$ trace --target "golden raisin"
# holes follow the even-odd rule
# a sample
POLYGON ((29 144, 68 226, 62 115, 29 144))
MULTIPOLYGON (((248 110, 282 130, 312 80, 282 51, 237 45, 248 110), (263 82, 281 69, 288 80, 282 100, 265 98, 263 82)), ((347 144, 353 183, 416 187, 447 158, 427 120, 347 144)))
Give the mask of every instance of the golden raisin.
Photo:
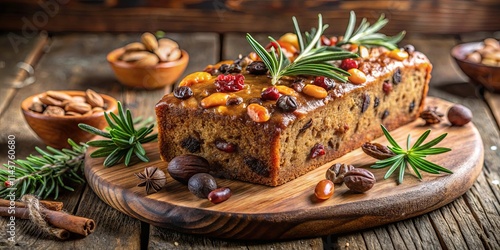
POLYGON ((366 75, 360 70, 356 68, 352 68, 347 71, 351 74, 348 78, 349 81, 354 84, 361 84, 365 82, 366 82, 366 75))
POLYGON ((334 184, 331 180, 325 179, 324 179, 317 184, 314 192, 316 197, 321 200, 325 200, 328 199, 333 196, 334 192, 334 184))
POLYGON ((282 85, 278 85, 274 86, 278 91, 281 94, 285 95, 298 96, 298 93, 293 89, 289 87, 282 85))
POLYGON ((264 107, 256 103, 253 103, 247 106, 247 113, 252 120, 256 122, 265 122, 269 120, 270 118, 270 114, 268 110, 264 107))
POLYGON ((226 105, 227 100, 230 96, 229 94, 225 93, 214 93, 210 95, 201 100, 201 103, 200 103, 203 108, 208 108, 217 106, 226 105))
POLYGON ((322 87, 315 85, 309 84, 305 86, 304 87, 302 91, 302 92, 307 95, 316 98, 321 99, 325 98, 328 94, 328 92, 322 87))
POLYGON ((409 55, 408 54, 406 51, 398 49, 393 49, 395 50, 390 51, 388 55, 389 57, 397 60, 402 61, 408 58, 409 55))
POLYGON ((199 83, 204 82, 211 79, 212 77, 212 75, 210 73, 206 72, 195 72, 188 75, 183 79, 181 81, 179 84, 179 88, 181 86, 190 86, 199 83))

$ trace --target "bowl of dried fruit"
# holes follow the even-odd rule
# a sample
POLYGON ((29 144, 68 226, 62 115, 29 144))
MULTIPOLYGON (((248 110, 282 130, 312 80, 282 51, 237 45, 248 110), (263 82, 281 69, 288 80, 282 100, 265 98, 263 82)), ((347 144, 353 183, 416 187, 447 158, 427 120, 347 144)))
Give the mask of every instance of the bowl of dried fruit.
POLYGON ((184 50, 180 49, 178 43, 168 38, 157 39, 152 33, 144 33, 141 37, 141 42, 134 42, 120 48, 114 50, 107 55, 107 59, 120 83, 129 87, 145 89, 155 89, 174 84, 176 80, 180 77, 188 65, 189 59, 188 53, 184 50))
POLYGON ((49 91, 31 96, 22 101, 21 107, 24 117, 28 124, 32 129, 45 144, 57 148, 69 148, 68 139, 71 139, 76 142, 87 142, 95 136, 78 128, 78 123, 85 123, 100 129, 104 128, 108 125, 104 116, 104 112, 116 112, 117 108, 117 101, 113 97, 103 94, 99 94, 92 90, 88 89, 87 91, 49 91))
POLYGON ((481 42, 475 42, 460 44, 452 48, 451 54, 462 71, 475 83, 479 84, 492 91, 500 91, 500 42, 493 38, 488 38, 481 42))

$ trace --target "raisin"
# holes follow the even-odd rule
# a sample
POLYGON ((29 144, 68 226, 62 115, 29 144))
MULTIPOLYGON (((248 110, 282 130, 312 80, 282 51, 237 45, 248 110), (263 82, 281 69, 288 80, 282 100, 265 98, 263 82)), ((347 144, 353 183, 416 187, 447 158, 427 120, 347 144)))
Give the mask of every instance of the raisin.
POLYGON ((219 72, 223 74, 234 73, 240 73, 242 69, 240 65, 238 63, 234 63, 229 65, 227 64, 222 64, 218 69, 219 72))
POLYGON ((222 74, 223 74, 227 73, 229 66, 228 64, 221 64, 218 69, 218 71, 222 74))
POLYGON ((389 115, 389 111, 387 109, 385 110, 384 111, 381 116, 382 121, 383 120, 389 115))
POLYGON ((266 74, 268 70, 264 63, 261 61, 255 61, 251 63, 245 69, 251 74, 257 75, 261 75, 266 74))
POLYGON ((192 95, 193 97, 193 92, 190 87, 186 86, 182 86, 180 87, 175 89, 173 94, 176 98, 184 100, 190 98, 192 95))
POLYGON ((368 108, 370 104, 371 98, 369 94, 365 93, 364 93, 362 98, 363 100, 361 111, 361 113, 364 113, 368 108))
POLYGON ((340 68, 346 71, 353 68, 358 68, 358 64, 354 59, 348 58, 341 61, 340 68))
POLYGON ((407 46, 406 44, 403 48, 403 50, 407 52, 408 54, 412 54, 415 50, 415 47, 413 45, 409 44, 407 46))
POLYGON ((382 86, 383 91, 385 94, 389 94, 393 89, 393 85, 391 84, 389 80, 385 80, 383 83, 383 88, 382 86))
POLYGON ((295 81, 291 84, 291 88, 292 88, 296 91, 300 93, 301 92, 302 92, 304 85, 305 87, 304 80, 299 78, 300 79, 293 80, 295 81))
POLYGON ((254 98, 256 97, 248 99, 247 103, 248 105, 253 103, 257 104, 262 105, 262 99, 260 98, 254 98))
POLYGON ((304 132, 306 130, 312 126, 312 119, 310 119, 303 127, 299 129, 298 134, 300 134, 304 132))
POLYGON ((280 96, 280 94, 277 88, 275 87, 268 87, 263 91, 261 92, 261 96, 262 100, 277 100, 280 96))
POLYGON ((378 107, 380 103, 380 99, 377 97, 375 97, 374 102, 374 108, 378 107))
POLYGON ((394 73, 392 79, 393 80, 393 84, 397 84, 396 85, 400 83, 402 79, 401 71, 400 68, 397 68, 394 73))
POLYGON ((244 163, 254 172, 259 175, 264 177, 268 177, 270 176, 270 172, 266 165, 261 161, 253 157, 245 157, 244 159, 244 163))
POLYGON ((191 153, 199 152, 201 148, 201 144, 200 140, 197 139, 192 137, 188 137, 181 141, 181 146, 186 149, 191 153))
POLYGON ((297 102, 295 97, 287 95, 281 95, 283 96, 279 97, 276 104, 278 108, 279 108, 285 112, 292 112, 296 110, 298 106, 297 102))
POLYGON ((233 143, 228 142, 222 139, 217 139, 215 142, 215 144, 216 148, 224 152, 231 153, 235 152, 237 149, 237 145, 233 143))
POLYGON ((323 155, 325 155, 326 152, 324 146, 322 144, 318 143, 316 143, 313 147, 310 152, 310 158, 313 159, 323 155))
POLYGON ((316 85, 322 87, 326 90, 329 90, 336 86, 334 80, 323 76, 317 76, 314 81, 314 85, 316 85))
POLYGON ((245 78, 244 76, 240 74, 236 75, 226 75, 220 74, 217 78, 215 82, 216 90, 219 92, 233 92, 241 90, 244 88, 244 82, 245 78))
POLYGON ((237 97, 231 97, 227 99, 226 104, 227 106, 238 105, 242 103, 243 102, 243 98, 241 97, 235 96, 237 97))
POLYGON ((415 107, 415 101, 412 101, 409 106, 409 113, 412 113, 415 107))

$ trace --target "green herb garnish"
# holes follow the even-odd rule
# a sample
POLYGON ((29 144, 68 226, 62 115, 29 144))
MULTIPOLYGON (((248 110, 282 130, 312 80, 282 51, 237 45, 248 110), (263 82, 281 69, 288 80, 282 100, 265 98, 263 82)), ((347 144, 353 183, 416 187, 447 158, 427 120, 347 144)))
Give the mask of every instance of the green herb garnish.
POLYGON ((72 149, 65 149, 59 150, 48 146, 46 151, 38 147, 34 148, 41 156, 35 156, 31 155, 23 159, 14 160, 15 165, 2 164, 7 169, 0 169, 0 181, 4 184, 0 186, 0 197, 6 198, 14 194, 17 199, 26 194, 33 194, 44 199, 52 194, 56 200, 61 189, 75 191, 72 187, 68 186, 66 182, 78 183, 82 183, 86 181, 81 177, 83 166, 83 160, 88 146, 82 143, 78 144, 69 139, 68 142, 72 149))
POLYGON ((394 173, 396 169, 399 169, 399 176, 397 181, 400 185, 403 181, 405 170, 409 164, 419 179, 422 179, 419 169, 426 172, 434 174, 438 174, 441 172, 452 174, 452 171, 429 161, 423 158, 429 155, 435 155, 451 151, 451 148, 437 147, 432 148, 443 140, 447 135, 447 133, 443 134, 427 143, 422 145, 424 141, 430 133, 430 130, 425 131, 417 140, 414 145, 410 148, 411 136, 408 134, 407 141, 407 151, 400 147, 394 139, 383 125, 381 125, 384 134, 392 147, 387 147, 396 154, 395 156, 382 160, 377 161, 371 168, 381 168, 390 167, 383 178, 385 179, 389 178, 394 173))
POLYGON ((103 165, 107 167, 117 164, 120 160, 124 158, 124 162, 126 166, 129 166, 132 156, 135 156, 144 162, 149 162, 149 158, 146 156, 146 152, 141 144, 153 141, 157 139, 157 134, 148 135, 153 132, 154 122, 148 121, 138 129, 133 126, 140 121, 134 121, 129 109, 124 111, 120 102, 118 102, 118 115, 111 113, 105 113, 105 117, 109 126, 109 131, 100 130, 92 126, 85 124, 80 124, 78 125, 81 129, 93 134, 108 138, 101 140, 96 140, 87 142, 88 146, 101 147, 89 155, 93 158, 106 157, 103 164, 103 165))
POLYGON ((300 53, 294 61, 292 62, 285 56, 281 48, 274 38, 268 37, 271 41, 276 43, 278 47, 278 52, 272 47, 270 53, 249 34, 246 35, 246 39, 254 50, 262 60, 268 69, 272 78, 272 83, 274 86, 282 76, 308 75, 319 76, 323 76, 345 82, 349 73, 333 65, 331 61, 357 57, 357 55, 348 51, 338 50, 329 50, 324 46, 320 46, 320 40, 321 36, 328 25, 323 25, 322 20, 322 16, 318 14, 318 29, 304 34, 304 39, 295 17, 293 17, 293 21, 300 48, 300 53))
POLYGON ((347 28, 345 33, 343 39, 338 42, 335 46, 341 46, 345 44, 354 44, 362 46, 370 47, 375 46, 381 46, 385 47, 390 50, 397 49, 397 43, 402 40, 406 32, 402 31, 396 35, 391 37, 385 35, 381 33, 376 33, 381 29, 389 22, 382 13, 379 18, 371 27, 368 21, 364 17, 356 30, 354 30, 356 22, 356 16, 354 11, 351 11, 349 20, 347 28))

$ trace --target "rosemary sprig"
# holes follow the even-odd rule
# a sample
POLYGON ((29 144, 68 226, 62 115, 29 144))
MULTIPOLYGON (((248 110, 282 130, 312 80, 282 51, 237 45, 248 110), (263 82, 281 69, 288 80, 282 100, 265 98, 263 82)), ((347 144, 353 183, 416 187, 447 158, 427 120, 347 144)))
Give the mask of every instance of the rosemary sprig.
POLYGON ((338 50, 329 50, 324 46, 320 46, 320 40, 321 36, 328 25, 323 25, 321 13, 318 17, 318 28, 310 33, 305 33, 303 37, 295 17, 293 17, 294 28, 299 42, 300 52, 292 63, 284 54, 280 46, 273 37, 268 38, 277 44, 278 52, 272 47, 270 53, 249 34, 245 35, 247 40, 253 49, 260 57, 268 69, 272 78, 272 84, 275 85, 281 77, 286 76, 304 75, 323 76, 345 82, 349 73, 333 65, 331 61, 357 57, 357 55, 348 51, 338 50))
POLYGON ((31 155, 24 159, 14 160, 15 166, 3 164, 6 169, 0 169, 0 180, 3 185, 0 185, 0 197, 6 198, 14 193, 16 198, 19 198, 26 194, 33 194, 44 199, 53 194, 54 199, 58 198, 59 192, 63 189, 74 191, 72 187, 68 186, 66 182, 79 183, 86 182, 81 176, 83 168, 83 160, 88 146, 82 143, 78 144, 68 138, 68 142, 73 149, 64 149, 60 150, 47 146, 46 151, 36 146, 36 150, 41 156, 35 156, 31 155))
POLYGON ((376 33, 381 29, 389 22, 382 13, 378 19, 372 26, 364 17, 362 20, 357 29, 355 31, 356 19, 355 11, 351 11, 349 20, 347 28, 345 33, 343 39, 338 42, 335 46, 341 46, 345 44, 353 44, 360 45, 368 47, 377 46, 381 46, 385 47, 390 50, 398 48, 397 43, 402 40, 406 32, 402 31, 396 35, 391 37, 385 35, 381 33, 376 33))
POLYGON ((109 132, 95 128, 95 127, 85 124, 78 124, 81 129, 93 134, 107 138, 87 142, 88 145, 94 147, 100 147, 89 155, 93 158, 106 157, 103 164, 103 165, 107 167, 115 165, 123 159, 126 166, 129 166, 131 160, 134 155, 143 162, 149 162, 149 158, 146 156, 146 152, 141 144, 153 141, 157 139, 157 134, 148 135, 153 132, 154 122, 149 121, 138 129, 134 128, 134 124, 138 122, 133 120, 130 110, 123 111, 122 103, 118 102, 118 115, 111 113, 105 113, 105 117, 109 126, 109 132))
POLYGON ((394 173, 396 169, 399 169, 398 177, 397 181, 400 185, 403 181, 405 170, 409 164, 419 179, 422 179, 419 169, 426 172, 434 174, 438 174, 441 172, 452 174, 452 171, 429 161, 423 158, 429 155, 435 155, 451 151, 451 148, 437 147, 433 147, 443 140, 447 135, 447 133, 443 134, 432 140, 422 145, 424 141, 430 133, 430 130, 425 131, 410 149, 411 137, 409 134, 407 140, 407 150, 404 150, 394 139, 383 125, 381 125, 384 135, 392 146, 393 147, 387 147, 397 155, 383 160, 376 161, 375 165, 370 166, 373 168, 381 168, 390 167, 383 178, 385 179, 389 178, 394 173))

